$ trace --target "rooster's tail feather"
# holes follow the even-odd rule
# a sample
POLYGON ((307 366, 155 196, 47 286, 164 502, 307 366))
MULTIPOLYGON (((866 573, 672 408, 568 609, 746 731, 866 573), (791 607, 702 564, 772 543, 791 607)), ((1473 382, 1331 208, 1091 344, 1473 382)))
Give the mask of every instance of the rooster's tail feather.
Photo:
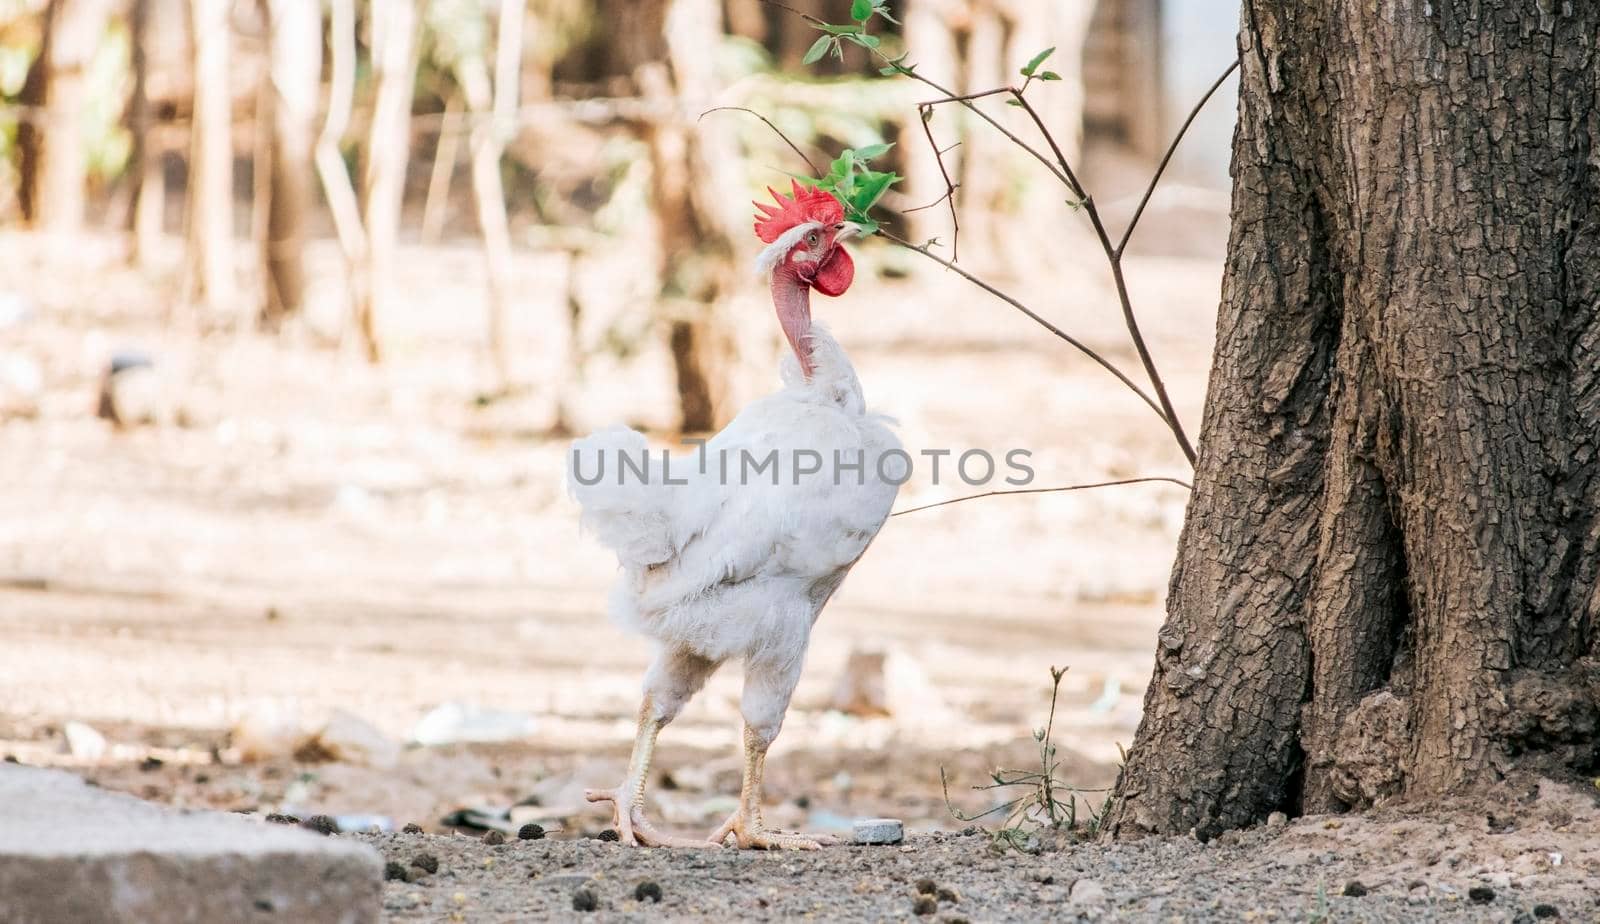
POLYGON ((669 561, 675 553, 671 533, 671 491, 663 482, 664 473, 659 459, 652 458, 644 435, 619 425, 572 442, 567 471, 568 492, 582 507, 581 524, 616 554, 623 567, 643 568, 669 561))

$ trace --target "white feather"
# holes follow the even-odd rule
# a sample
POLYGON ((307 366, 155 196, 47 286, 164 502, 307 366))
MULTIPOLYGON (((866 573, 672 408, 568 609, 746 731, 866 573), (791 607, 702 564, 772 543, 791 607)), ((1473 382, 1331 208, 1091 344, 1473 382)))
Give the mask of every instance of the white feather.
POLYGON ((755 263, 757 275, 768 276, 784 258, 792 248, 799 244, 809 232, 825 227, 822 222, 805 222, 787 230, 759 253, 755 263))
MULTIPOLYGON (((618 623, 672 648, 686 648, 716 662, 738 657, 798 672, 813 622, 830 596, 885 522, 898 490, 894 464, 879 466, 885 452, 901 450, 884 417, 867 413, 859 382, 847 357, 825 327, 812 327, 813 377, 807 382, 792 355, 784 360, 784 389, 754 402, 705 445, 706 473, 700 473, 698 454, 675 455, 670 472, 690 482, 682 486, 616 484, 614 475, 593 486, 580 486, 568 473, 573 494, 583 507, 583 523, 617 553, 624 572, 611 597, 610 612, 618 623), (741 480, 744 452, 757 462, 777 450, 776 470, 741 480), (803 475, 814 459, 794 455, 797 449, 819 453, 823 471, 803 475), (846 464, 861 459, 862 471, 835 469, 835 452, 846 464)), ((645 437, 616 427, 573 444, 576 451, 617 448, 638 453, 645 437)), ((592 476, 593 464, 585 459, 582 471, 592 476)))

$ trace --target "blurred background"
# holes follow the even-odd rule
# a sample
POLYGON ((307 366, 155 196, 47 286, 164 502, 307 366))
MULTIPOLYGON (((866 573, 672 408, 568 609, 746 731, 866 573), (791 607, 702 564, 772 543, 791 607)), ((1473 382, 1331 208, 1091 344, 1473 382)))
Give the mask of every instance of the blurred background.
MULTIPOLYGON (((931 207, 945 188, 916 114, 927 87, 879 73, 860 48, 802 67, 817 32, 794 11, 845 23, 843 0, 538 0, 0 0, 0 752, 23 763, 75 767, 104 785, 179 804, 472 827, 514 817, 580 833, 607 820, 578 795, 621 774, 648 649, 602 615, 615 560, 581 535, 561 481, 567 438, 618 421, 644 428, 664 446, 717 427, 775 383, 780 340, 763 284, 752 275, 751 200, 808 168, 764 123, 730 105, 763 113, 820 164, 844 147, 899 142, 882 161, 908 178, 883 201, 885 224, 908 239, 950 241, 949 212, 931 207)), ((808 669, 768 772, 777 823, 830 827, 853 815, 899 814, 915 827, 956 826, 940 797, 939 766, 975 784, 991 766, 1026 763, 1049 706, 1049 666, 1069 666, 1054 727, 1074 784, 1106 786, 1138 719, 1186 492, 1145 484, 1103 491, 974 501, 892 519, 818 625, 808 669)), ((1039 485, 1189 473, 1161 422, 1105 373, 1016 312, 917 254, 874 240, 860 243, 855 287, 815 308, 852 354, 872 405, 896 418, 908 449, 1030 450, 1039 485)), ((962 93, 1005 85, 1043 47, 1061 78, 1028 91, 1117 234, 1186 113, 1234 55, 1235 0, 893 0, 883 50, 962 93)), ((1138 369, 1098 246, 1048 175, 971 115, 943 107, 930 125, 959 185, 960 261, 1132 372, 1138 369)), ((1227 225, 1231 85, 1198 118, 1142 223, 1126 266, 1141 322, 1190 433, 1199 427, 1227 225)), ((661 809, 668 825, 695 826, 727 813, 737 788, 738 671, 727 670, 663 736, 661 809)), ((920 467, 901 508, 975 491, 920 467)), ((1016 109, 985 107, 1027 137, 1016 109)))

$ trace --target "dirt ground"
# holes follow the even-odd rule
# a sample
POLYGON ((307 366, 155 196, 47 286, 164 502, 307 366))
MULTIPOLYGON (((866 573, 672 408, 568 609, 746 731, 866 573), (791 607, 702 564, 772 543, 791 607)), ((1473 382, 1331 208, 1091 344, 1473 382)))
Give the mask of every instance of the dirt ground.
POLYGON ((1233 833, 1205 846, 1191 839, 1153 839, 1126 845, 1051 844, 1035 855, 995 849, 990 838, 976 829, 920 835, 899 846, 830 848, 816 853, 755 853, 730 850, 632 850, 598 840, 516 840, 492 846, 477 838, 407 834, 359 835, 383 852, 392 878, 385 888, 385 910, 392 920, 504 921, 561 917, 592 910, 600 919, 881 920, 927 915, 939 921, 1102 919, 1165 921, 1527 921, 1549 918, 1584 921, 1600 918, 1600 816, 1593 794, 1550 784, 1524 783, 1485 795, 1506 802, 1505 814, 1484 814, 1479 805, 1459 802, 1424 813, 1387 810, 1363 818, 1309 817, 1233 833))
MULTIPOLYGON (((74 768, 100 784, 179 806, 343 817, 349 826, 421 824, 430 835, 364 835, 402 865, 426 849, 442 868, 421 882, 390 882, 385 903, 393 920, 502 920, 571 910, 572 893, 590 877, 601 914, 910 917, 917 878, 956 888, 961 900, 938 901, 940 918, 1025 919, 1068 910, 1154 920, 1512 920, 1546 900, 1570 920, 1600 918, 1581 890, 1600 893, 1592 793, 1504 794, 1516 825, 1496 831, 1482 805, 1359 819, 1304 819, 1207 846, 1180 840, 997 856, 946 807, 940 768, 961 811, 988 809, 993 796, 970 790, 995 767, 1037 764, 1032 731, 1046 720, 1050 666, 1069 666, 1054 723, 1063 780, 1083 789, 1082 812, 1098 807, 1137 721, 1186 492, 1169 484, 971 502, 892 519, 818 624, 805 677, 768 765, 769 818, 782 826, 842 831, 858 816, 900 816, 914 836, 904 848, 841 848, 813 856, 630 852, 592 839, 608 820, 580 791, 620 779, 648 649, 602 616, 615 561, 582 535, 560 485, 565 441, 549 431, 557 416, 576 431, 622 419, 657 425, 670 416, 671 386, 661 351, 590 360, 567 376, 560 351, 589 342, 567 328, 570 302, 616 268, 548 254, 523 258, 518 390, 495 394, 481 345, 482 261, 468 248, 407 252, 402 307, 384 322, 392 359, 372 369, 345 346, 325 346, 334 251, 319 247, 311 322, 274 341, 177 303, 175 272, 152 279, 124 268, 115 241, 89 241, 66 254, 14 233, 0 236, 0 362, 29 361, 43 378, 32 407, 0 422, 0 753, 27 763, 74 768), (130 349, 152 356, 162 384, 160 424, 119 430, 94 417, 98 380, 111 354, 130 349), (885 652, 889 717, 846 716, 828 704, 851 651, 885 652), (247 739, 298 740, 337 712, 353 718, 389 752, 374 757, 281 747, 251 761, 247 739), (552 840, 488 847, 450 815, 467 808, 548 827, 552 840), (517 728, 512 742, 421 744, 426 723, 451 714, 517 728), (645 877, 662 887, 660 908, 629 898, 645 877), (69 722, 92 728, 90 743, 68 744, 69 722), (1476 884, 1497 890, 1484 904, 1465 897, 1476 884), (1354 878, 1371 894, 1341 895, 1354 878)), ((849 297, 817 308, 852 352, 871 404, 896 418, 908 449, 1029 449, 1039 485, 1187 473, 1187 466, 1148 410, 1092 364, 954 278, 905 274, 906 255, 868 251, 849 297)), ((724 670, 664 734, 650 800, 669 829, 710 830, 737 793, 738 673, 724 670)), ((1191 434, 1198 428, 1218 286, 1216 260, 1135 259, 1129 273, 1149 338, 1191 434)), ((1128 371, 1138 367, 1095 264, 1068 256, 1018 292, 1128 371)), ((758 291, 740 303, 759 335, 745 365, 768 382, 777 347, 758 291)), ((901 509, 981 490, 920 472, 901 493, 901 509)), ((583 296, 596 314, 629 310, 583 296)))

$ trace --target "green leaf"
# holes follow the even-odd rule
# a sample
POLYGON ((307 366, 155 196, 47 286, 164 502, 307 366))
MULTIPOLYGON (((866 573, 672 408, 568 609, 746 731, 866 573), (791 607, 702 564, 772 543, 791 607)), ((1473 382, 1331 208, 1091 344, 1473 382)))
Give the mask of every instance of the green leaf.
POLYGON ((880 68, 879 71, 880 75, 885 76, 892 76, 899 73, 899 67, 892 65, 880 68))
POLYGON ((802 62, 805 65, 811 65, 822 59, 833 42, 831 37, 825 35, 818 38, 808 50, 805 55, 802 62))
POLYGON ((886 153, 894 146, 893 143, 879 143, 862 148, 853 150, 853 157, 859 161, 869 161, 886 153))
POLYGON ((851 34, 843 37, 864 48, 873 49, 879 47, 880 41, 878 37, 870 34, 851 34))
POLYGON ((875 9, 875 4, 870 0, 853 0, 850 14, 852 19, 863 23, 871 17, 875 9))
POLYGON ((1020 108, 1022 104, 1019 100, 1015 99, 1006 100, 1007 105, 1018 107, 1020 108))
POLYGON ((899 21, 895 19, 888 11, 888 0, 873 0, 873 12, 877 15, 890 22, 899 25, 899 21))
POLYGON ((832 24, 813 24, 813 27, 833 36, 842 36, 863 33, 863 27, 857 24, 845 25, 833 25, 832 24))
POLYGON ((865 213, 875 205, 893 184, 899 181, 900 177, 892 173, 873 173, 862 175, 851 196, 851 202, 860 212, 865 213))
POLYGON ((1034 56, 1021 70, 1021 74, 1026 77, 1032 77, 1040 65, 1055 51, 1055 47, 1052 46, 1034 56))
POLYGON ((1052 71, 1044 71, 1038 75, 1039 79, 1044 81, 1061 80, 1060 75, 1052 71))

